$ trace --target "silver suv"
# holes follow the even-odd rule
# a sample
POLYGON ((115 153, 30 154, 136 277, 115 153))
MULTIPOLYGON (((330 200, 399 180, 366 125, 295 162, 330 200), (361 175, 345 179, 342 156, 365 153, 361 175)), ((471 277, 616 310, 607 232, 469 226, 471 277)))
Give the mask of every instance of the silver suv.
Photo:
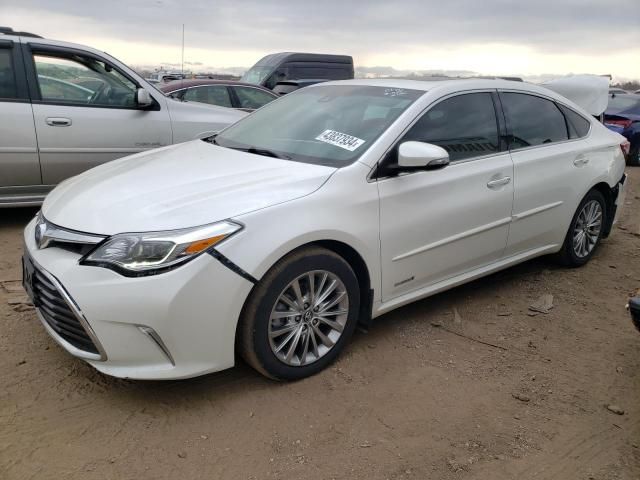
POLYGON ((6 27, 0 27, 0 206, 38 205, 58 182, 104 162, 146 150, 208 136, 245 116, 244 112, 197 103, 185 102, 167 97, 122 63, 105 53, 85 46, 45 39, 33 34, 14 31, 6 27))

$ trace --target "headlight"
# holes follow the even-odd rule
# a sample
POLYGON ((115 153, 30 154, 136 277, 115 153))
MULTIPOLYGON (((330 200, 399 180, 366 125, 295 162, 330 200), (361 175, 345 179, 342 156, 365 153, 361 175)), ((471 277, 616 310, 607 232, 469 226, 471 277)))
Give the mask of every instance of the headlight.
POLYGON ((211 248, 241 229, 242 225, 229 221, 224 221, 213 224, 194 228, 161 232, 135 233, 118 234, 108 238, 100 244, 95 249, 80 260, 80 264, 100 266, 114 269, 126 276, 140 276, 160 273, 186 262, 211 248))

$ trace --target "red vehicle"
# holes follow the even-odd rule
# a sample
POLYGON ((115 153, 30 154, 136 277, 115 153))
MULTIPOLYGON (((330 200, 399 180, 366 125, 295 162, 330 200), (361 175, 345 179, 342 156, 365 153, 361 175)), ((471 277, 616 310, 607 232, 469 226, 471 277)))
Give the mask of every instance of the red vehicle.
POLYGON ((178 80, 155 86, 164 93, 172 97, 185 101, 191 101, 209 104, 251 112, 279 97, 270 90, 256 85, 233 81, 209 79, 193 79, 191 80, 178 80))

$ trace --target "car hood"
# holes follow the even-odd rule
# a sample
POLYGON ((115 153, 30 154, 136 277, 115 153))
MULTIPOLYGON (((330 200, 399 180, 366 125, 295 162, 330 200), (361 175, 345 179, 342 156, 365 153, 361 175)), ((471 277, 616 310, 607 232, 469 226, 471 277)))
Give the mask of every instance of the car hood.
POLYGON ((329 167, 283 160, 223 148, 199 140, 130 156, 102 165, 63 182, 46 197, 42 211, 47 220, 62 227, 83 232, 107 235, 129 232, 171 230, 207 224, 305 196, 320 188, 336 169, 329 167))

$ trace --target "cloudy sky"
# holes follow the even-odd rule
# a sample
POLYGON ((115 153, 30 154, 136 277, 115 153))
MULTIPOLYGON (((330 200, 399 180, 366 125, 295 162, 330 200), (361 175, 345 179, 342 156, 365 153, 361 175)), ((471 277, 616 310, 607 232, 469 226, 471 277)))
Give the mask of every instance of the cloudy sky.
POLYGON ((484 74, 513 74, 529 76, 576 73, 613 74, 616 79, 640 79, 640 0, 330 0, 315 1, 295 0, 19 0, 0 0, 0 23, 48 37, 90 45, 110 53, 128 64, 154 66, 180 63, 181 24, 185 23, 185 60, 193 70, 250 66, 265 54, 277 51, 299 51, 352 54, 357 66, 390 66, 404 70, 468 70, 484 74))

